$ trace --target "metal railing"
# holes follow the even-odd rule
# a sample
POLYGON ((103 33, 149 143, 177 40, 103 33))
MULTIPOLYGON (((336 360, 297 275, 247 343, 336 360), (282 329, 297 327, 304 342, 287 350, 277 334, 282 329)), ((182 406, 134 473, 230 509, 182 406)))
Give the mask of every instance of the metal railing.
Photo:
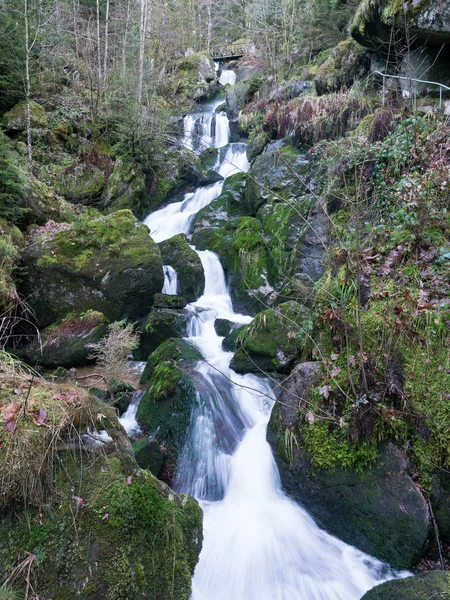
MULTIPOLYGON (((443 90, 447 90, 450 91, 450 87, 447 86, 439 82, 436 82, 418 79, 413 78, 405 76, 392 75, 380 72, 381 71, 374 71, 369 74, 368 78, 375 75, 380 75, 383 79, 383 96, 382 103, 384 107, 385 101, 385 79, 388 78, 403 80, 410 82, 420 83, 425 84, 437 86, 439 87, 440 98, 439 103, 439 110, 443 109, 442 108, 443 98, 443 90)), ((417 109, 417 87, 414 87, 414 108, 417 109)))

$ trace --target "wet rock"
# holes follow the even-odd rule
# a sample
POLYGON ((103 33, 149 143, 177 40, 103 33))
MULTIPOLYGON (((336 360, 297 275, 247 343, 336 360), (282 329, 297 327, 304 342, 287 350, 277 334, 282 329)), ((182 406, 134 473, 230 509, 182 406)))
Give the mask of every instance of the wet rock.
POLYGON ((172 266, 177 271, 178 281, 178 292, 190 302, 196 301, 203 293, 205 284, 205 279, 203 267, 200 259, 198 255, 189 245, 185 234, 178 234, 167 240, 160 243, 159 246, 164 264, 172 266))
POLYGON ((216 332, 218 336, 224 337, 222 344, 223 349, 233 352, 236 350, 236 345, 237 339, 239 335, 242 331, 244 326, 235 323, 224 319, 216 319, 214 323, 214 327, 216 332))
POLYGON ((126 412, 128 408, 133 397, 134 392, 134 388, 129 383, 116 379, 111 379, 107 385, 108 392, 112 401, 112 405, 118 409, 120 415, 126 412))
POLYGON ((191 315, 188 311, 172 309, 158 308, 154 308, 149 315, 144 324, 141 331, 139 346, 134 353, 137 360, 146 360, 153 351, 161 344, 170 338, 181 338, 187 336, 187 325, 191 315))
POLYGON ((127 162, 120 159, 116 159, 111 175, 109 177, 100 203, 101 209, 107 213, 111 213, 123 209, 130 209, 139 218, 145 217, 148 211, 150 191, 146 183, 146 178, 141 166, 135 163, 127 162))
POLYGON ((429 600, 433 599, 440 600, 444 600, 450 596, 450 573, 439 571, 432 571, 404 579, 389 581, 375 587, 364 595, 361 600, 429 600))
POLYGON ((164 278, 160 251, 149 235, 148 228, 137 220, 129 210, 122 210, 107 216, 100 216, 89 221, 83 219, 50 232, 44 231, 35 235, 25 250, 23 256, 23 265, 26 269, 22 289, 35 312, 40 326, 45 327, 71 312, 75 305, 80 312, 92 309, 103 313, 110 322, 126 318, 136 320, 147 314, 155 294, 162 289, 164 278))
POLYGON ((176 79, 178 91, 185 94, 193 100, 199 100, 206 97, 211 93, 216 77, 215 65, 211 57, 205 53, 199 53, 197 54, 192 54, 186 58, 179 64, 176 79))
POLYGON ((133 449, 136 461, 139 467, 149 471, 156 477, 160 474, 164 461, 164 453, 156 439, 142 438, 133 443, 133 449))
POLYGON ((279 151, 268 152, 256 157, 248 174, 247 183, 247 203, 250 215, 255 216, 258 210, 268 201, 277 202, 298 197, 308 192, 305 182, 305 177, 309 169, 309 163, 303 155, 281 150, 279 151))
POLYGON ((312 362, 298 365, 273 410, 268 430, 268 440, 273 449, 283 486, 288 494, 308 510, 322 528, 349 544, 390 564, 395 568, 404 569, 410 568, 418 562, 425 551, 429 533, 430 519, 427 503, 407 472, 407 464, 401 452, 391 442, 380 446, 379 456, 374 466, 359 473, 352 470, 337 469, 333 471, 314 470, 299 437, 298 423, 299 415, 304 418, 317 368, 312 362), (296 432, 298 442, 288 450, 284 440, 285 429, 296 432))
POLYGON ((296 360, 300 357, 305 344, 305 333, 312 328, 312 316, 310 310, 291 300, 275 308, 258 313, 252 322, 242 330, 236 342, 237 349, 231 364, 232 368, 240 373, 266 371, 270 372, 289 373, 296 360))

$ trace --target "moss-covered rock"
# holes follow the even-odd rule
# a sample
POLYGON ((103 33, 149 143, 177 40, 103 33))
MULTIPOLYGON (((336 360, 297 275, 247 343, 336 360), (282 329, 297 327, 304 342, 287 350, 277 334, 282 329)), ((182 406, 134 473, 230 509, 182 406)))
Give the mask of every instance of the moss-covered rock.
POLYGON ((20 262, 20 252, 24 245, 24 239, 22 234, 18 228, 5 220, 0 220, 0 310, 2 314, 18 301, 18 295, 13 275, 14 270, 20 262))
POLYGON ((107 390, 112 401, 112 405, 118 409, 120 415, 122 415, 127 409, 133 397, 134 389, 132 385, 126 382, 116 379, 110 379, 107 384, 107 390))
MULTIPOLYGON (((196 401, 196 394, 190 368, 193 360, 184 356, 189 356, 190 352, 185 346, 174 340, 170 340, 161 346, 150 356, 146 370, 143 375, 149 382, 147 389, 139 405, 137 413, 137 420, 144 431, 155 438, 167 450, 161 476, 166 481, 170 483, 177 460, 184 447, 192 409, 196 401)), ((194 351, 191 356, 199 355, 194 351)))
POLYGON ((262 302, 266 303, 273 290, 268 283, 268 262, 266 244, 261 225, 257 219, 250 217, 241 217, 228 221, 224 219, 222 227, 198 227, 207 223, 197 221, 193 236, 193 242, 198 249, 206 249, 214 251, 219 255, 226 274, 234 305, 239 311, 252 314, 258 311, 262 302))
POLYGON ((185 234, 179 234, 159 244, 162 258, 164 264, 172 266, 177 272, 178 284, 178 293, 185 297, 190 302, 195 301, 203 294, 205 283, 205 279, 203 267, 200 259, 198 255, 189 245, 185 234))
MULTIPOLYGON (((69 172, 63 175, 57 186, 59 193, 63 195, 65 199, 75 204, 91 204, 99 200, 105 187, 105 175, 100 169, 93 165, 81 164, 69 172)), ((122 208, 129 208, 125 206, 122 208)))
MULTIPOLYGON (((194 499, 177 495, 147 471, 143 471, 137 467, 131 446, 113 410, 76 387, 60 384, 56 385, 35 380, 33 386, 33 402, 29 404, 28 418, 17 420, 14 435, 4 429, 2 433, 0 472, 2 482, 2 503, 0 525, 0 576, 3 580, 30 554, 36 556, 30 566, 34 589, 39 589, 40 596, 63 600, 70 598, 125 600, 155 597, 165 600, 173 598, 188 600, 191 592, 191 580, 202 544, 202 511, 194 499), (87 450, 76 443, 88 426, 92 428, 102 427, 113 438, 106 448, 87 450), (13 450, 15 455, 14 478, 22 477, 22 485, 16 485, 14 495, 5 482, 11 480, 7 457, 13 450), (23 484, 32 481, 47 482, 53 489, 53 495, 36 494, 37 486, 23 484)), ((16 394, 18 378, 2 378, 1 403, 24 403, 26 398, 16 394)), ((26 578, 19 577, 12 584, 20 598, 25 594, 26 578)))
POLYGON ((302 154, 283 152, 275 150, 258 156, 253 163, 247 177, 247 203, 250 215, 255 216, 260 207, 270 200, 275 202, 290 199, 301 196, 307 192, 305 177, 309 169, 309 163, 302 154))
POLYGON ((182 94, 193 100, 198 100, 206 97, 212 92, 212 85, 216 79, 216 74, 214 62, 208 54, 204 53, 192 54, 184 59, 179 65, 175 78, 177 92, 182 94))
POLYGON ((309 347, 308 335, 312 328, 312 316, 310 310, 293 301, 279 305, 276 309, 271 309, 258 313, 250 325, 246 326, 237 339, 237 350, 231 364, 233 369, 240 373, 266 371, 289 372, 295 361, 309 347))
POLYGON ((133 449, 138 466, 143 469, 148 470, 156 477, 158 477, 164 462, 164 453, 160 445, 156 440, 143 437, 136 441, 133 445, 133 449))
POLYGON ((187 304, 187 299, 183 296, 167 294, 160 293, 162 294, 155 294, 154 299, 154 308, 180 309, 184 309, 187 304))
POLYGON ((318 363, 303 363, 296 368, 289 378, 272 413, 267 435, 274 452, 283 485, 289 495, 304 506, 313 516, 321 527, 348 543, 398 568, 412 568, 424 554, 429 533, 430 519, 427 503, 407 472, 407 463, 402 454, 392 443, 382 445, 371 468, 364 461, 371 449, 364 446, 352 448, 345 437, 336 445, 333 432, 325 421, 316 419, 311 411, 311 396, 313 387, 318 381, 318 363), (328 460, 339 454, 341 464, 346 456, 353 461, 351 468, 314 469, 308 449, 313 447, 315 451, 326 455, 328 460), (354 461, 360 453, 360 467, 355 469, 354 461))
POLYGON ((265 132, 260 132, 253 135, 249 138, 246 151, 247 155, 247 158, 251 163, 258 155, 262 154, 269 141, 268 136, 265 132))
POLYGON ((169 360, 180 361, 185 361, 185 364, 189 365, 194 362, 201 360, 202 356, 190 343, 183 339, 169 339, 159 346, 149 357, 141 377, 141 383, 148 383, 150 380, 156 367, 160 362, 169 360))
POLYGON ((58 366, 67 367, 79 366, 92 362, 89 358, 92 351, 89 345, 100 341, 108 332, 107 322, 103 314, 89 309, 85 314, 71 314, 60 321, 40 332, 40 337, 24 348, 20 348, 18 354, 27 362, 32 365, 38 365, 49 368, 58 366))
POLYGON ((375 587, 364 595, 361 600, 428 600, 432 599, 441 600, 448 600, 450 597, 450 575, 448 572, 436 571, 432 571, 404 579, 389 581, 375 587))
POLYGON ((26 210, 25 214, 21 220, 21 228, 31 224, 43 225, 50 220, 58 222, 72 222, 75 218, 74 207, 46 184, 27 172, 23 177, 25 193, 23 197, 19 201, 19 205, 26 210))
POLYGON ((153 308, 146 320, 141 331, 139 346, 134 353, 137 360, 146 360, 153 351, 162 343, 171 338, 181 338, 187 336, 187 325, 191 315, 188 311, 173 309, 157 308, 153 308))
POLYGON ((138 218, 142 218, 146 215, 148 211, 150 191, 146 183, 146 178, 141 166, 137 164, 117 159, 114 164, 113 170, 108 179, 102 198, 100 205, 103 211, 109 214, 118 210, 125 209, 130 209, 138 218))
POLYGON ((370 58, 369 53, 365 49, 352 39, 349 39, 342 42, 333 50, 328 58, 320 67, 314 81, 316 91, 319 95, 336 92, 342 89, 343 87, 350 88, 355 81, 367 74, 370 64, 370 58))
MULTIPOLYGON (((27 128, 27 106, 26 101, 22 101, 17 104, 8 112, 3 117, 4 128, 8 131, 25 131, 27 128)), ((30 119, 32 128, 44 128, 48 126, 48 121, 43 107, 31 99, 29 103, 30 109, 30 119)))
POLYGON ((92 309, 102 312, 109 321, 126 318, 137 319, 148 313, 154 294, 161 290, 164 279, 160 251, 149 235, 147 227, 138 222, 130 211, 122 210, 108 216, 82 217, 71 225, 66 225, 51 231, 38 231, 25 250, 22 263, 26 269, 22 288, 34 310, 41 326, 45 327, 72 311, 75 305, 80 311, 92 309))
POLYGON ((351 34, 358 42, 368 47, 378 50, 385 48, 387 53, 391 39, 391 32, 393 28, 398 32, 404 32, 408 27, 409 35, 413 37, 415 43, 438 45, 450 43, 450 4, 449 0, 444 0, 438 5, 432 0, 421 0, 411 3, 405 3, 398 0, 363 0, 356 13, 351 28, 351 34))

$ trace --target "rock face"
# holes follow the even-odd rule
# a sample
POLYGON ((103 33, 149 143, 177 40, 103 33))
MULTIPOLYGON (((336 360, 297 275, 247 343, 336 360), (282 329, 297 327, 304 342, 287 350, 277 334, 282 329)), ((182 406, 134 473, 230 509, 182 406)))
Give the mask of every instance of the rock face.
POLYGON ((410 30, 410 37, 418 44, 435 45, 450 44, 450 1, 421 0, 410 3, 397 2, 396 0, 363 0, 358 9, 351 28, 351 35, 361 44, 376 50, 382 49, 384 44, 387 52, 391 31, 393 27, 397 30, 404 30, 406 21, 410 30))
POLYGON ((51 220, 58 222, 69 222, 75 219, 74 207, 51 189, 44 182, 40 181, 28 173, 24 179, 25 195, 19 202, 21 207, 25 208, 27 211, 22 220, 26 224, 35 224, 42 225, 51 220))
POLYGON ((449 572, 435 571, 429 572, 404 579, 389 581, 375 587, 364 595, 361 600, 429 600, 433 599, 440 600, 445 600, 450 597, 450 576, 449 572))
POLYGON ((59 192, 69 201, 75 204, 90 204, 99 200, 105 187, 105 174, 98 168, 92 165, 81 165, 76 167, 72 173, 65 175, 58 185, 59 192))
POLYGON ((373 468, 358 473, 354 471, 339 469, 333 471, 313 470, 306 452, 301 448, 302 440, 297 438, 298 446, 294 445, 288 453, 284 440, 284 430, 297 431, 298 410, 301 405, 306 406, 317 368, 314 363, 304 363, 297 367, 280 397, 280 402, 274 407, 268 431, 268 439, 274 451, 283 485, 288 494, 308 510, 322 528, 350 544, 390 564, 395 568, 404 569, 413 567, 423 554, 429 534, 430 520, 427 503, 406 471, 407 465, 401 453, 391 442, 380 447, 379 456, 373 468))
POLYGON ((296 302, 292 301, 280 305, 275 309, 271 309, 257 314, 254 320, 241 331, 236 343, 236 353, 231 364, 232 368, 240 373, 266 371, 275 371, 281 373, 288 373, 302 351, 305 343, 305 338, 312 325, 312 318, 309 310, 296 302))
POLYGON ((52 232, 38 233, 25 250, 22 263, 26 269, 22 291, 27 297, 42 328, 71 312, 74 306, 80 311, 92 309, 103 313, 110 322, 124 318, 139 319, 147 313, 152 303, 154 294, 162 289, 164 278, 160 251, 149 235, 148 228, 137 221, 130 211, 124 210, 105 217, 99 216, 92 220, 82 219, 70 225, 64 224, 52 232))
POLYGON ((178 234, 167 240, 158 244, 161 252, 163 264, 172 266, 177 271, 178 283, 178 293, 183 296, 190 302, 196 301, 204 292, 205 280, 203 267, 200 259, 198 255, 189 245, 185 234, 178 234))
POLYGON ((40 333, 40 340, 36 339, 29 346, 19 351, 22 358, 30 364, 46 367, 72 367, 86 364, 90 362, 88 357, 92 351, 87 345, 98 342, 109 331, 104 314, 89 310, 84 315, 70 315, 57 324, 51 326, 40 333))
POLYGON ((130 209, 138 218, 142 218, 147 215, 150 192, 146 183, 146 179, 141 167, 134 163, 128 163, 118 158, 116 161, 112 172, 108 179, 106 187, 104 191, 100 205, 102 209, 107 213, 111 213, 123 209, 130 209))
POLYGON ((336 92, 345 87, 350 88, 355 81, 367 74, 370 64, 370 58, 369 54, 366 50, 353 40, 349 39, 340 43, 337 47, 333 49, 329 57, 319 68, 318 73, 314 81, 316 90, 319 95, 336 92))

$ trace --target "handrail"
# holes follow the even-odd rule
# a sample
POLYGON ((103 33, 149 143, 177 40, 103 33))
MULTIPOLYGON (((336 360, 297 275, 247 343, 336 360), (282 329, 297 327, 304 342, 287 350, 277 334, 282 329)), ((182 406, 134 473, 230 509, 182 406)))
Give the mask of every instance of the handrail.
MULTIPOLYGON (((373 75, 380 75, 383 79, 383 91, 384 93, 384 86, 385 78, 392 78, 410 81, 411 82, 422 83, 426 84, 439 86, 440 96, 439 109, 443 108, 442 107, 443 93, 443 89, 450 91, 450 87, 447 86, 439 82, 436 82, 418 79, 412 78, 411 77, 394 75, 383 73, 379 71, 372 71, 367 78, 367 79, 373 75)), ((418 91, 414 90, 414 101, 415 107, 417 102, 417 92, 418 91)), ((385 94, 383 93, 382 104, 384 107, 385 101, 385 94)))

